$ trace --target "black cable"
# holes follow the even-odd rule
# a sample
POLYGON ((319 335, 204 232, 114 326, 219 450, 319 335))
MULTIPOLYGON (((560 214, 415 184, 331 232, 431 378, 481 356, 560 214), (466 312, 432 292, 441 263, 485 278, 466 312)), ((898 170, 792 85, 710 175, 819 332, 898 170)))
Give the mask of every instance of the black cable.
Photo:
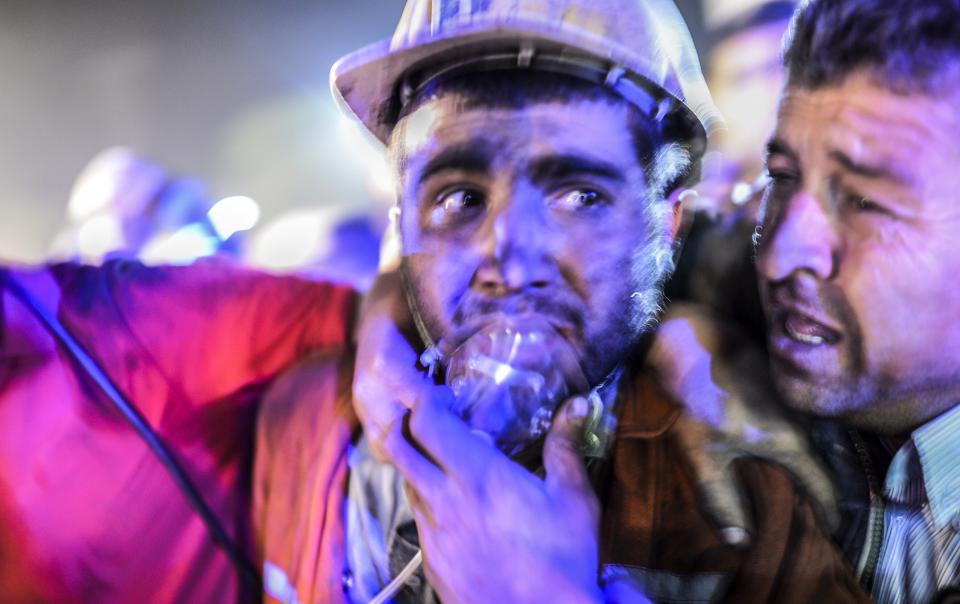
POLYGON ((262 584, 259 575, 246 557, 232 541, 215 515, 161 438, 153 429, 135 405, 119 390, 106 373, 56 318, 47 313, 15 278, 4 271, 0 273, 0 286, 4 286, 38 318, 70 356, 88 375, 140 436, 168 471, 189 503, 200 516, 214 541, 225 552, 245 583, 255 594, 254 600, 258 602, 262 591, 262 584))

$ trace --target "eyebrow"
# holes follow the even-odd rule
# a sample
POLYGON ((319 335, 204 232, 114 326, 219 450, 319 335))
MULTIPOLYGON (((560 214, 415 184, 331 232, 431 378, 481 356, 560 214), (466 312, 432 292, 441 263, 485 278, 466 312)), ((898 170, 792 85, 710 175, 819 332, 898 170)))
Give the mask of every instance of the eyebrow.
POLYGON ((421 171, 417 181, 422 184, 436 174, 444 171, 453 170, 472 172, 489 172, 492 163, 493 145, 488 141, 471 141, 471 142, 452 146, 445 149, 429 160, 421 171))
POLYGON ((576 154, 568 154, 566 155, 552 155, 540 158, 534 161, 530 168, 531 179, 534 183, 539 184, 560 180, 574 176, 594 176, 618 182, 625 182, 625 176, 622 170, 614 164, 576 154))
MULTIPOLYGON (((866 178, 895 180, 901 183, 904 179, 900 175, 886 167, 869 165, 856 162, 842 151, 834 149, 829 152, 828 156, 846 170, 866 178)), ((799 157, 795 150, 784 140, 776 137, 768 141, 766 159, 773 155, 784 155, 799 166, 799 157)))
POLYGON ((771 155, 783 155, 787 157, 796 164, 800 164, 798 155, 796 152, 787 142, 780 138, 774 137, 768 141, 766 148, 765 162, 771 155))
POLYGON ((901 180, 898 175, 887 168, 880 166, 874 166, 858 163, 840 150, 833 150, 829 153, 829 157, 838 163, 845 169, 853 173, 867 178, 901 180))

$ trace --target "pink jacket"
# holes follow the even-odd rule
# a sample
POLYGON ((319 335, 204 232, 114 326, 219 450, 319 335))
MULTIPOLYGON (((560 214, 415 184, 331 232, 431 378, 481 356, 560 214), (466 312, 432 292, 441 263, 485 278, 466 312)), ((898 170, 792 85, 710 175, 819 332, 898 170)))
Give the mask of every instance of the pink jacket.
MULTIPOLYGON (((0 315, 0 602, 197 603, 241 600, 237 573, 210 538, 206 528, 153 454, 16 299, 4 290, 0 315)), ((349 339, 356 296, 348 289, 296 279, 266 276, 213 260, 182 268, 148 268, 133 262, 114 262, 100 268, 65 265, 14 274, 60 319, 169 444, 231 536, 242 544, 250 544, 248 491, 253 427, 260 392, 283 367, 312 350, 342 346, 349 339)))

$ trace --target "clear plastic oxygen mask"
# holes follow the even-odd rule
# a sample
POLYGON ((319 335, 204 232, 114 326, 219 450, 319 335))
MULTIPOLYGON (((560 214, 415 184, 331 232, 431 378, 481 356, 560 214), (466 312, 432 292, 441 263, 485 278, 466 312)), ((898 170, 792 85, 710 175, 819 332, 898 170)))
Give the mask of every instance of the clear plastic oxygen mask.
POLYGON ((537 316, 521 316, 494 314, 445 359, 447 384, 455 395, 454 411, 473 427, 487 433, 499 448, 510 456, 518 456, 545 436, 557 408, 566 398, 579 393, 586 394, 589 387, 577 354, 572 345, 546 320, 537 316))

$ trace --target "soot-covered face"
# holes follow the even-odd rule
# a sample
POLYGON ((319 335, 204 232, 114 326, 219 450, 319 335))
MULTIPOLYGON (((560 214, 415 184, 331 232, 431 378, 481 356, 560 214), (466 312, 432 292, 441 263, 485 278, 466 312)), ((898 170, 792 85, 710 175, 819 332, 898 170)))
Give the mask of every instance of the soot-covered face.
POLYGON ((399 167, 401 226, 405 271, 412 284, 417 307, 433 339, 461 339, 496 313, 547 320, 576 349, 591 384, 603 378, 625 355, 650 320, 658 300, 664 253, 668 254, 678 214, 675 205, 652 197, 629 125, 629 105, 602 100, 533 103, 518 109, 472 107, 456 94, 446 94, 425 103, 399 123, 390 147, 399 167))

